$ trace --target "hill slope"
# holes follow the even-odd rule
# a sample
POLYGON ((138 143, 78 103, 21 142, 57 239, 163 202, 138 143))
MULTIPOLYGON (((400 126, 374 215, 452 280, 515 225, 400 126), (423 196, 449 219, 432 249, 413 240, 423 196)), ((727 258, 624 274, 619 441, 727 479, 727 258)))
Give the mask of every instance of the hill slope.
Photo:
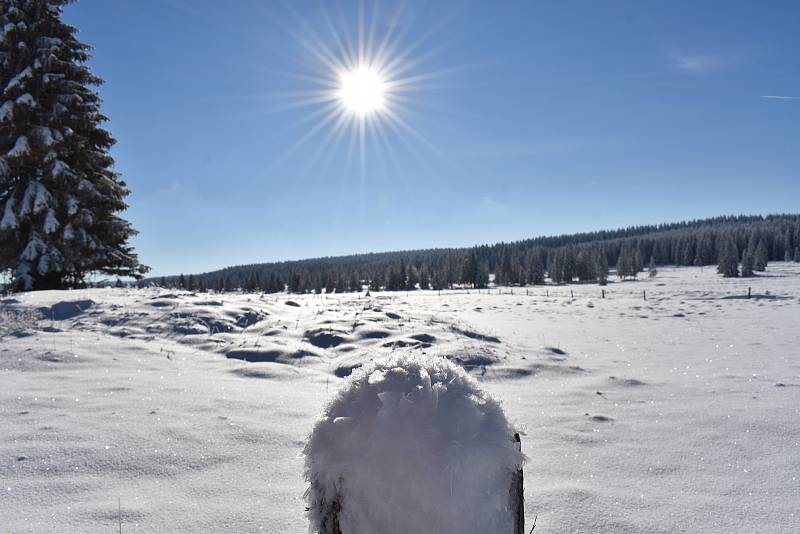
POLYGON ((418 287, 438 289, 452 287, 454 283, 484 288, 489 280, 489 273, 494 273, 498 282, 508 285, 542 284, 546 272, 551 281, 593 281, 618 264, 622 258, 631 271, 636 272, 652 260, 656 265, 716 265, 724 242, 731 238, 741 256, 750 243, 755 248, 763 241, 769 261, 800 260, 800 215, 782 214, 764 216, 729 216, 666 224, 641 226, 576 234, 542 237, 513 242, 464 248, 448 248, 386 252, 234 266, 211 272, 149 279, 141 283, 192 289, 244 290, 274 292, 287 289, 291 292, 354 291, 368 283, 373 290, 406 290, 418 287))

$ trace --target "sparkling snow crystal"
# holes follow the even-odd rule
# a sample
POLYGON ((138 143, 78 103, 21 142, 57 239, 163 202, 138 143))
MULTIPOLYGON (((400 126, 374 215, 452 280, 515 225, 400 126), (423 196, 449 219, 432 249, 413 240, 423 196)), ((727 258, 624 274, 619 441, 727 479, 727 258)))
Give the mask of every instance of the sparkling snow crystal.
POLYGON ((306 478, 312 484, 307 494, 312 532, 318 530, 324 518, 325 504, 337 501, 341 504, 339 519, 342 532, 348 534, 416 534, 512 533, 513 524, 509 495, 512 473, 524 460, 512 441, 513 432, 500 407, 465 371, 445 359, 402 355, 369 364, 353 373, 344 387, 329 405, 315 427, 306 446, 306 478))

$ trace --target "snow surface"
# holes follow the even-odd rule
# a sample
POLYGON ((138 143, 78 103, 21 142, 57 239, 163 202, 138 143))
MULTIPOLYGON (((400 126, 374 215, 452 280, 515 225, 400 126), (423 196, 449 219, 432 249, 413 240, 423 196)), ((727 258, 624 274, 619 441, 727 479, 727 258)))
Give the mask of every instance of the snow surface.
POLYGON ((155 290, 103 289, 16 294, 0 299, 0 454, 0 532, 116 532, 118 498, 124 532, 307 532, 303 448, 316 420, 344 383, 340 376, 373 359, 403 353, 445 357, 468 366, 487 392, 500 401, 510 424, 522 431, 527 519, 538 516, 536 532, 693 533, 800 531, 800 264, 776 263, 756 279, 722 279, 710 268, 660 268, 656 279, 610 284, 603 300, 596 284, 514 289, 514 294, 448 292, 374 293, 369 299, 353 294, 321 296, 235 294, 221 295, 155 290))
POLYGON ((523 459, 513 440, 514 433, 497 402, 485 393, 464 369, 441 357, 431 357, 408 353, 371 363, 356 371, 325 410, 324 416, 317 422, 304 452, 306 456, 306 479, 312 483, 308 493, 309 515, 314 530, 320 530, 329 512, 326 503, 338 502, 343 505, 338 519, 342 531, 351 534, 399 534, 433 532, 444 534, 462 534, 466 532, 512 533, 514 525, 510 497, 513 473, 522 465, 523 459))

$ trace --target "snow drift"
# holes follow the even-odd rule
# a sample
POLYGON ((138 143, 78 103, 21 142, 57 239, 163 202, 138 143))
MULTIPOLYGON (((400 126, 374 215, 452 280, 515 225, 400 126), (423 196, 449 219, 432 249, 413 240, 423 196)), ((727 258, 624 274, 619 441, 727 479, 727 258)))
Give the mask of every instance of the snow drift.
POLYGON ((356 369, 316 423, 305 448, 306 478, 311 483, 307 495, 311 532, 321 531, 332 503, 340 503, 339 524, 343 534, 476 533, 480 534, 511 533, 514 525, 509 496, 512 474, 525 460, 512 441, 513 432, 498 402, 492 398, 462 369, 444 359, 403 354, 356 369))

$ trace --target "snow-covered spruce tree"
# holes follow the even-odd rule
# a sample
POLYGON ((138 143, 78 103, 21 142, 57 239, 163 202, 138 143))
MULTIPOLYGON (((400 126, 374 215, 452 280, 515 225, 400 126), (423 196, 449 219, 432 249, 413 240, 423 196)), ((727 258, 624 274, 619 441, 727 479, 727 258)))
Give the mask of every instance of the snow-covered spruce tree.
POLYGON ((77 30, 60 20, 63 6, 74 0, 1 0, 0 5, 0 145, 0 272, 11 273, 14 287, 21 290, 62 288, 81 285, 89 272, 140 278, 147 271, 126 241, 137 232, 117 214, 127 207, 124 201, 130 190, 113 169, 113 160, 107 152, 116 140, 100 125, 107 120, 100 112, 100 97, 92 88, 103 83, 85 66, 91 48, 76 39, 77 30))
POLYGON ((755 250, 755 270, 761 272, 765 271, 767 266, 769 257, 768 252, 767 246, 763 239, 760 239, 755 250))
POLYGON ((596 258, 594 263, 596 271, 596 276, 599 285, 603 286, 607 284, 608 276, 608 272, 609 268, 607 256, 604 250, 598 248, 596 252, 596 258))
POLYGON ((754 270, 755 264, 755 249, 751 238, 746 249, 742 256, 741 269, 741 277, 751 277, 755 276, 754 270))
POLYGON ((733 238, 729 235, 721 238, 719 261, 717 271, 725 277, 738 277, 739 273, 738 264, 739 262, 737 246, 733 238))
POLYGON ((650 261, 648 268, 648 277, 652 279, 656 277, 658 273, 656 266, 655 259, 652 255, 650 261))

